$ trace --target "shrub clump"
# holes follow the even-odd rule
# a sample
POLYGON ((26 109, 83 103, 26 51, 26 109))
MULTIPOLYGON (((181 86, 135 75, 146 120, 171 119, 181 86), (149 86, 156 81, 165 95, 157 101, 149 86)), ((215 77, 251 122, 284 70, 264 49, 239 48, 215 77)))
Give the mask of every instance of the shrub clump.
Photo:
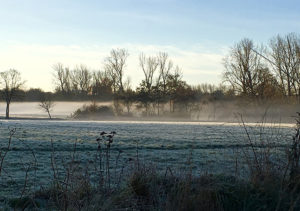
POLYGON ((99 106, 93 103, 94 104, 89 105, 85 105, 81 108, 77 109, 72 115, 72 118, 81 119, 79 118, 84 118, 101 117, 111 117, 115 116, 113 109, 111 106, 105 106, 103 105, 99 106))

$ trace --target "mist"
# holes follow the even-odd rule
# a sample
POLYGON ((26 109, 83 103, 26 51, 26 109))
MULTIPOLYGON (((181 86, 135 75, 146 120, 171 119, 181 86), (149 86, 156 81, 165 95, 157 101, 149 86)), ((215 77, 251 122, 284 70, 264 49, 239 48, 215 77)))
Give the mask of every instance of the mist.
MULTIPOLYGON (((46 118, 48 117, 47 112, 46 114, 44 110, 42 110, 40 106, 39 107, 40 102, 14 102, 10 105, 11 115, 12 117, 16 117, 37 118, 46 118)), ((84 101, 80 102, 55 102, 54 105, 53 109, 51 113, 56 118, 66 118, 68 117, 76 110, 87 104, 90 104, 90 102, 84 101)), ((6 104, 2 102, 0 104, 0 115, 4 115, 5 114, 5 110, 6 104)))
MULTIPOLYGON (((133 121, 137 120, 146 121, 172 121, 219 122, 224 122, 231 123, 240 122, 242 117, 244 122, 253 123, 259 122, 278 123, 294 123, 295 116, 298 109, 298 104, 283 104, 271 102, 267 102, 259 104, 253 104, 237 101, 220 101, 205 103, 198 103, 197 109, 189 110, 188 112, 176 111, 173 113, 168 112, 168 104, 161 105, 161 111, 160 115, 154 114, 146 116, 145 111, 138 107, 138 103, 131 106, 130 115, 127 114, 125 106, 121 108, 123 113, 119 115, 115 113, 110 115, 107 113, 92 113, 75 118, 72 116, 78 109, 82 110, 89 106, 93 105, 92 101, 70 102, 66 102, 56 101, 50 115, 54 116, 52 118, 82 120, 98 120, 133 121)), ((39 107, 40 102, 13 102, 10 108, 11 116, 17 118, 48 118, 47 113, 39 107)), ((110 107, 113 111, 113 102, 95 102, 96 107, 110 107)), ((5 115, 5 103, 1 102, 0 105, 0 115, 5 115)))

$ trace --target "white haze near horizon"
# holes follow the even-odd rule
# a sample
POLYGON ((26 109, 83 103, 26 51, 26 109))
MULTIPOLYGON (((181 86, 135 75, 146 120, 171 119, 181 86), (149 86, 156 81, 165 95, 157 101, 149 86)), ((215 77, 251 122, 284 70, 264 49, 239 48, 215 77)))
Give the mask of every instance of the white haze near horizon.
MULTIPOLYGON (((186 125, 184 124, 193 125, 209 125, 232 126, 241 126, 241 124, 236 118, 234 122, 229 117, 227 121, 215 119, 216 120, 199 120, 195 122, 195 120, 187 121, 178 121, 178 119, 164 121, 156 120, 158 121, 152 120, 142 121, 146 119, 141 118, 140 120, 133 119, 131 120, 124 120, 118 119, 110 120, 116 123, 145 124, 143 123, 164 124, 179 124, 186 125)), ((10 116, 20 118, 48 118, 48 114, 39 106, 39 102, 12 102, 10 105, 10 116)), ((79 121, 69 118, 77 109, 81 108, 85 105, 90 105, 91 101, 70 102, 66 101, 60 101, 58 102, 54 102, 54 106, 50 113, 53 118, 64 118, 64 121, 79 121)), ((284 127, 295 127, 295 123, 293 121, 289 123, 285 123, 274 121, 276 118, 270 122, 266 122, 262 123, 260 118, 259 121, 245 120, 245 124, 249 126, 254 126, 259 127, 261 124, 265 127, 283 128, 284 127)), ((0 116, 4 117, 5 115, 6 104, 4 102, 0 102, 0 116)), ((111 105, 111 102, 98 102, 97 105, 111 105)), ((99 122, 94 120, 78 120, 81 122, 99 122)), ((109 123, 110 121, 105 120, 109 123)))
POLYGON ((143 78, 143 73, 139 66, 139 56, 142 52, 149 56, 153 56, 160 52, 167 52, 174 63, 182 69, 183 77, 189 84, 195 85, 201 83, 208 83, 217 84, 221 82, 221 74, 223 69, 222 60, 226 51, 226 47, 221 47, 217 49, 214 47, 205 47, 198 45, 191 46, 184 49, 179 47, 158 45, 127 44, 117 45, 91 45, 93 46, 58 45, 28 44, 9 42, 0 49, 0 59, 1 57, 0 72, 11 68, 19 70, 23 78, 26 82, 25 88, 41 88, 46 91, 54 91, 53 78, 53 65, 59 62, 68 67, 73 68, 77 65, 83 64, 92 70, 103 70, 103 65, 105 57, 109 56, 111 49, 116 48, 124 48, 128 50, 129 54, 127 66, 125 72, 125 77, 129 77, 132 83, 133 87, 137 86, 143 78))
MULTIPOLYGON (((13 117, 29 117, 27 118, 34 117, 48 117, 47 113, 39 106, 39 102, 12 102, 10 105, 10 116, 13 117)), ((68 117, 75 111, 79 108, 80 108, 84 105, 88 105, 92 102, 88 101, 85 101, 81 102, 53 102, 55 103, 53 108, 51 112, 52 117, 64 118, 68 117)), ((0 104, 0 116, 4 116, 5 115, 6 105, 3 101, 0 104)), ((107 104, 105 103, 100 103, 103 104, 107 104)))

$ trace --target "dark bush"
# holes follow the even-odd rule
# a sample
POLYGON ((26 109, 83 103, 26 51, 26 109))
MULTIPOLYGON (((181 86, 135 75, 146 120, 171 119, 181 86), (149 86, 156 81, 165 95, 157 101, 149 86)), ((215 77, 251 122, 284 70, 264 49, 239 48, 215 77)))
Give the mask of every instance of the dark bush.
POLYGON ((77 109, 72 115, 73 118, 82 118, 99 117, 111 117, 115 116, 114 113, 113 108, 110 106, 97 106, 96 104, 92 104, 87 106, 85 105, 81 108, 77 109))

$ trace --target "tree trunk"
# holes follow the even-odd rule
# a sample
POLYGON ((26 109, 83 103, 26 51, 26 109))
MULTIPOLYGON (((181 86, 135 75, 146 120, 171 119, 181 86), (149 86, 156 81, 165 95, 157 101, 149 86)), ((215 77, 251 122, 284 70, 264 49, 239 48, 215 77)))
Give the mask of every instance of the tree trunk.
POLYGON ((150 107, 148 102, 147 101, 146 108, 146 116, 148 117, 150 112, 149 111, 149 107, 150 107))
POLYGON ((129 102, 126 107, 127 107, 127 113, 129 116, 130 112, 130 107, 129 102))
POLYGON ((9 110, 10 102, 7 102, 6 109, 6 119, 9 119, 9 110))
POLYGON ((291 86, 290 77, 291 76, 287 75, 287 84, 288 88, 287 86, 288 91, 288 95, 290 98, 291 94, 291 86))
POLYGON ((51 121, 52 118, 50 113, 48 109, 47 111, 48 115, 51 121))

